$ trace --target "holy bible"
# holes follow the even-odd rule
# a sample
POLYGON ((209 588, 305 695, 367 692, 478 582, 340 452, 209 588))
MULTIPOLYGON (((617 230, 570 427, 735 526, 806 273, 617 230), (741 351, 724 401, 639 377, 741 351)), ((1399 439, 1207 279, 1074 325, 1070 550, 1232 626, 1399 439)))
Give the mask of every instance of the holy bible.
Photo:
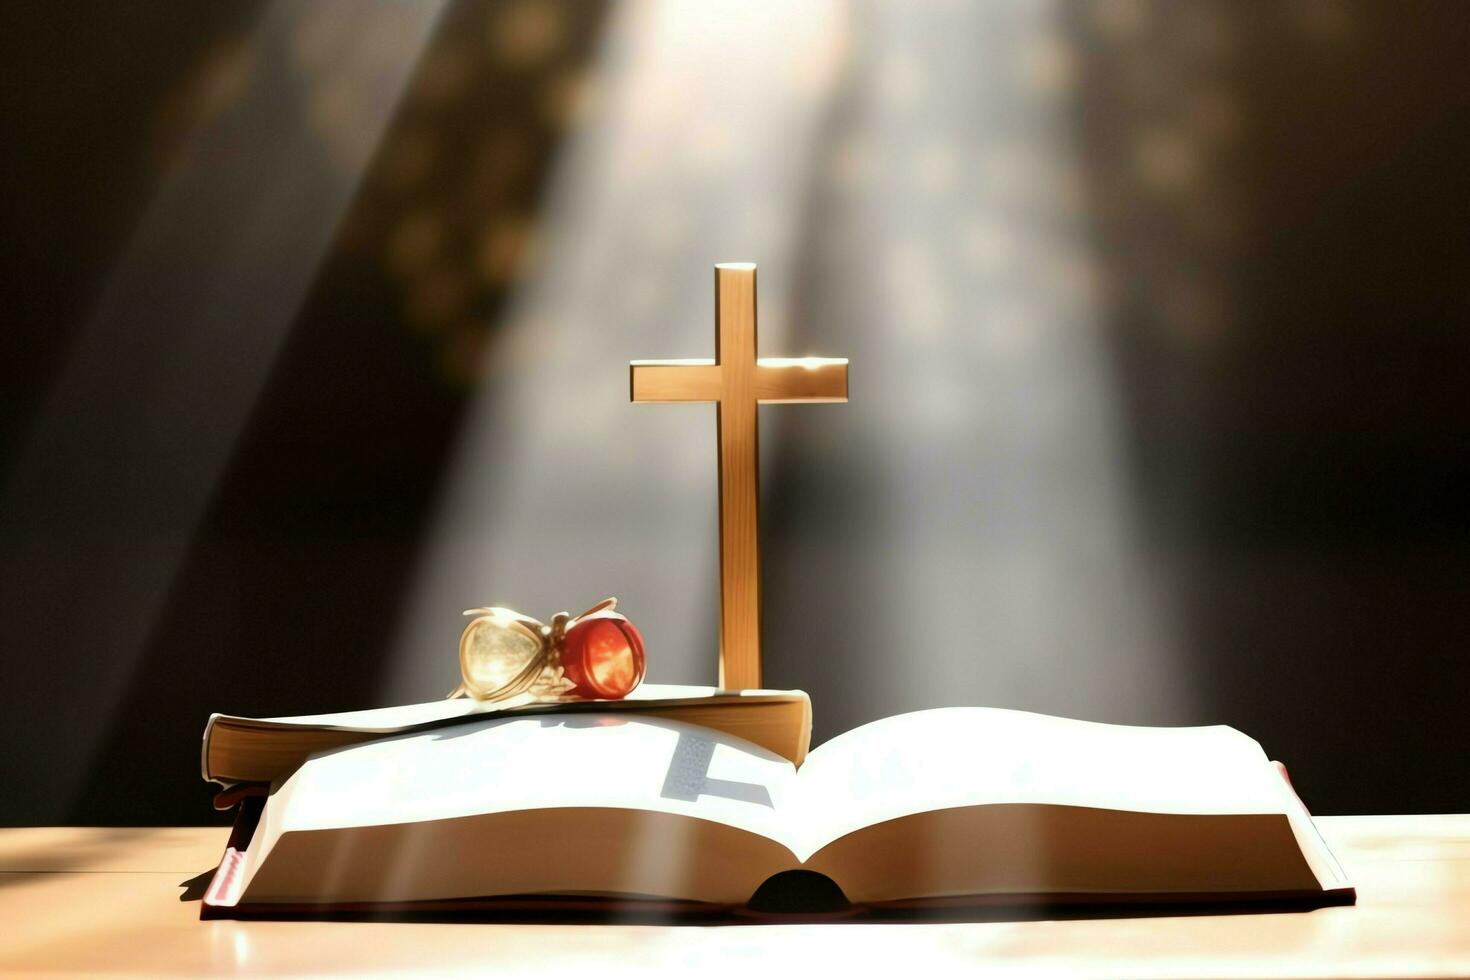
POLYGON ((480 702, 470 698, 453 698, 418 704, 305 716, 256 718, 214 713, 206 723, 201 750, 201 774, 205 780, 227 786, 240 783, 267 783, 290 774, 313 753, 402 734, 462 724, 468 720, 536 713, 629 712, 713 728, 755 743, 801 765, 810 744, 811 706, 806 692, 754 690, 729 692, 701 686, 642 684, 622 700, 539 702, 527 697, 508 701, 480 702))
POLYGON ((733 734, 680 720, 607 710, 487 717, 315 753, 272 783, 268 797, 249 800, 204 900, 204 917, 534 907, 549 901, 582 908, 637 908, 642 902, 695 911, 747 908, 766 884, 793 876, 829 881, 853 908, 876 912, 937 906, 1131 903, 1352 902, 1354 891, 1283 776, 1254 740, 1228 727, 1152 728, 1097 724, 1004 709, 942 708, 895 716, 856 728, 809 752, 801 763, 733 734))

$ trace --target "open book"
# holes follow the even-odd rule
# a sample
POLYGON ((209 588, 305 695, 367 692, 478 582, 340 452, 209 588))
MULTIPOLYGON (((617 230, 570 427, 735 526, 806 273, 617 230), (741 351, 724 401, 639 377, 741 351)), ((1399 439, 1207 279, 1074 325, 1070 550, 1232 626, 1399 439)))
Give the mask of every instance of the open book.
POLYGON ((502 896, 565 896, 626 902, 657 899, 728 908, 742 906, 772 877, 796 870, 823 874, 853 903, 869 907, 1047 902, 1306 900, 1319 904, 1353 901, 1353 891, 1300 802, 1255 741, 1228 727, 1150 728, 1104 725, 1001 709, 944 708, 896 716, 859 727, 813 750, 801 765, 739 737, 679 721, 608 712, 487 718, 314 754, 274 785, 252 833, 236 835, 206 895, 204 915, 212 917, 329 907, 345 910, 470 903, 502 896))

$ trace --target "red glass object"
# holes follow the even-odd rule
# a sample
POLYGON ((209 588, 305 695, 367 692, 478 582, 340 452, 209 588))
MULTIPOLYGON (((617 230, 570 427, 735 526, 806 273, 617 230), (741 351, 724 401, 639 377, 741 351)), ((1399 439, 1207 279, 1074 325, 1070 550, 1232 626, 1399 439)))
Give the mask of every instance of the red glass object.
POLYGON ((576 620, 567 630, 561 644, 560 662, 565 678, 574 685, 568 694, 578 697, 605 699, 621 699, 633 691, 643 678, 646 666, 643 641, 635 626, 620 613, 607 609, 576 620))

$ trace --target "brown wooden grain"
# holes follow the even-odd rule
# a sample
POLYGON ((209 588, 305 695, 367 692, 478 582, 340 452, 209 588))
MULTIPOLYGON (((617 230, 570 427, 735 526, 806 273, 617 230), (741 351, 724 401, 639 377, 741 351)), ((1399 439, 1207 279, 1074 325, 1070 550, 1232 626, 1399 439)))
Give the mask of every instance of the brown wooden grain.
POLYGON ((847 361, 839 358, 757 358, 756 266, 742 263, 715 266, 716 318, 715 360, 635 361, 630 366, 630 392, 633 402, 715 401, 717 406, 720 529, 721 607, 719 686, 730 690, 761 687, 758 440, 757 411, 758 403, 845 402, 847 398, 847 361))

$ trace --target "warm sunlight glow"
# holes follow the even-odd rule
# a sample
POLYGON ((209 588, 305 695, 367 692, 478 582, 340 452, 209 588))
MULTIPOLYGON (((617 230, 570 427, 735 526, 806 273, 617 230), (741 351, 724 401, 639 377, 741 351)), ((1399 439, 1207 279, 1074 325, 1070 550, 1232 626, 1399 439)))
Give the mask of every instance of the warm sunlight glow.
MULTIPOLYGON (((766 673, 814 692, 833 731, 903 708, 952 703, 1009 704, 1083 717, 1184 718, 1191 698, 1160 593, 1166 582, 1133 528, 1114 372, 1100 338, 1099 259, 1092 250, 1067 66, 1072 55, 1058 2, 1009 2, 957 7, 650 3, 615 8, 592 76, 599 111, 564 145, 542 221, 542 264, 492 331, 480 397, 468 415, 382 685, 384 701, 413 700, 450 684, 456 611, 469 603, 511 602, 525 608, 564 608, 615 591, 646 634, 653 682, 711 683, 720 603, 714 410, 707 402, 642 413, 628 404, 630 359, 713 351, 710 266, 732 256, 759 264, 759 350, 844 353, 859 377, 842 412, 775 410, 761 414, 761 630, 766 673), (974 628, 965 642, 915 643, 961 609, 974 628)), ((821 372, 846 363, 827 357, 766 357, 760 367, 821 372)))
POLYGON ((70 736, 53 747, 51 767, 79 793, 139 662, 203 518, 381 135, 444 4, 438 1, 409 4, 372 0, 335 11, 339 22, 320 24, 325 5, 274 3, 263 14, 249 46, 258 56, 253 85, 240 86, 237 103, 189 133, 119 258, 10 471, 0 503, 0 536, 7 540, 88 542, 86 549, 37 556, 35 594, 47 598, 21 611, 39 621, 29 635, 52 635, 82 597, 106 628, 101 656, 87 649, 87 681, 64 692, 75 721, 70 736), (301 108, 311 83, 293 61, 303 35, 325 27, 349 46, 385 24, 393 30, 373 61, 374 94, 351 115, 351 147, 334 142, 336 117, 304 118, 301 108))
POLYGON ((824 367, 846 365, 850 362, 845 358, 815 357, 772 357, 768 358, 759 358, 757 363, 761 366, 776 368, 795 367, 813 371, 824 367))

